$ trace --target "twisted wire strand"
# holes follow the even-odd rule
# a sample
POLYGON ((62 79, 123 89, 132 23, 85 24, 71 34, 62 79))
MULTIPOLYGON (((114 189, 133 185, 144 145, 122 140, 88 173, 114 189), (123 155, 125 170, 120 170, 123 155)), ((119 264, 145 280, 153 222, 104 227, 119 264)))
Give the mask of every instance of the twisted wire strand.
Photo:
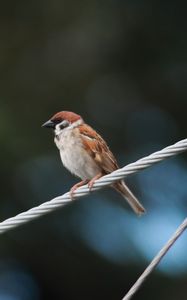
MULTIPOLYGON (((100 190, 101 188, 111 184, 116 181, 122 179, 128 175, 135 173, 167 158, 180 153, 187 150, 187 139, 185 139, 154 153, 135 162, 127 165, 124 167, 115 171, 110 174, 104 176, 95 182, 92 191, 100 190)), ((43 215, 53 211, 58 208, 72 201, 71 197, 69 192, 61 196, 55 198, 29 210, 19 214, 0 223, 0 233, 3 233, 7 231, 30 221, 43 215)), ((85 186, 79 188, 75 191, 74 195, 74 199, 82 197, 91 192, 86 184, 85 186)))
POLYGON ((156 267, 172 246, 176 241, 182 234, 187 228, 187 218, 186 218, 177 229, 176 231, 166 244, 164 246, 154 258, 142 274, 128 292, 122 300, 130 300, 144 282, 146 279, 150 274, 156 267))

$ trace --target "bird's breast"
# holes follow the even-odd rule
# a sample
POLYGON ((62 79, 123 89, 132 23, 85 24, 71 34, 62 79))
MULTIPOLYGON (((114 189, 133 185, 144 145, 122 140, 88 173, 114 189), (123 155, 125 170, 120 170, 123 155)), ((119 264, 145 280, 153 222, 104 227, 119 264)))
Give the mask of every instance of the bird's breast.
POLYGON ((59 149, 62 162, 65 167, 72 173, 84 180, 85 179, 91 179, 98 174, 101 170, 89 153, 84 149, 82 141, 77 132, 77 130, 66 130, 59 135, 58 138, 59 139, 55 138, 55 142, 57 146, 59 149))

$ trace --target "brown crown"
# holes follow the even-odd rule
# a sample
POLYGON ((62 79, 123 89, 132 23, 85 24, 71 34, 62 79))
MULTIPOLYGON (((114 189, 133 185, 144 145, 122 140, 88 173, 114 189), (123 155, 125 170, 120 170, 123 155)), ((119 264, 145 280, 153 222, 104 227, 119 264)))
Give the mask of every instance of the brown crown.
POLYGON ((75 113, 68 111, 63 111, 56 113, 51 119, 51 121, 57 121, 57 120, 59 121, 66 120, 71 123, 73 123, 81 119, 81 116, 75 113))

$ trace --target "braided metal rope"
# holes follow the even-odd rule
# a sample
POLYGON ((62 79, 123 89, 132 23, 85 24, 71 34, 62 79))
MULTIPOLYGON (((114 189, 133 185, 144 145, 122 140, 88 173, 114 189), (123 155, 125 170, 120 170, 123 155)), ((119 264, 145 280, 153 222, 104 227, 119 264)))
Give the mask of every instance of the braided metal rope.
POLYGON ((131 288, 124 298, 121 300, 130 300, 143 283, 153 270, 154 270, 161 260, 172 246, 175 242, 187 228, 187 218, 186 218, 173 235, 170 239, 159 252, 151 262, 149 265, 135 283, 131 288))
MULTIPOLYGON (((108 175, 104 176, 95 182, 92 191, 98 190, 105 186, 109 185, 115 181, 122 179, 128 175, 135 173, 150 166, 167 158, 175 155, 187 150, 187 139, 185 139, 152 154, 126 166, 115 171, 108 175)), ((0 223, 0 233, 3 233, 7 231, 30 221, 43 215, 53 211, 58 208, 72 201, 69 192, 61 196, 55 198, 49 201, 44 203, 37 207, 35 207, 6 220, 0 223)), ((77 189, 74 194, 74 199, 85 196, 90 192, 87 185, 77 189)))

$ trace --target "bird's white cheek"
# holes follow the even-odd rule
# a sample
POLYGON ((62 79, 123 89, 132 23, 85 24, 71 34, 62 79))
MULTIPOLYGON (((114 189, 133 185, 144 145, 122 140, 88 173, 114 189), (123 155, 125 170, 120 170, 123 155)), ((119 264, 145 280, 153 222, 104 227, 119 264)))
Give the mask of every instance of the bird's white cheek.
POLYGON ((59 137, 62 131, 62 130, 59 124, 57 124, 54 131, 56 137, 59 137))

